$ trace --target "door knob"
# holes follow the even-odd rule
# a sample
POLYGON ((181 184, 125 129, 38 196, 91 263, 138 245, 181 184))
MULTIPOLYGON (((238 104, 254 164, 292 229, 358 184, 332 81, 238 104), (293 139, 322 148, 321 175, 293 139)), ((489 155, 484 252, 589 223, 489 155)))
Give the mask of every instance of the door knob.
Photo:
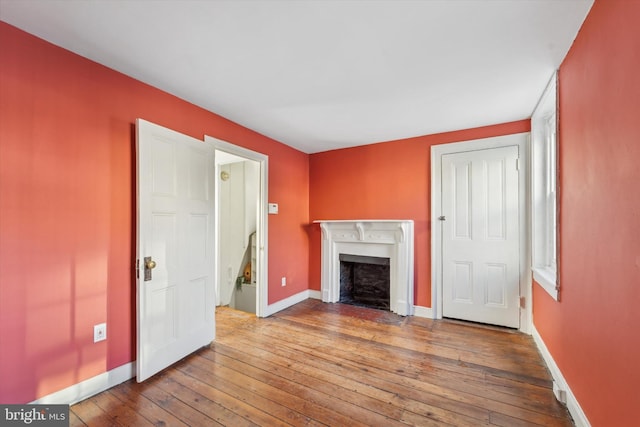
POLYGON ((156 266, 156 262, 152 260, 152 257, 145 257, 144 260, 144 281, 148 281, 152 280, 152 271, 156 266))

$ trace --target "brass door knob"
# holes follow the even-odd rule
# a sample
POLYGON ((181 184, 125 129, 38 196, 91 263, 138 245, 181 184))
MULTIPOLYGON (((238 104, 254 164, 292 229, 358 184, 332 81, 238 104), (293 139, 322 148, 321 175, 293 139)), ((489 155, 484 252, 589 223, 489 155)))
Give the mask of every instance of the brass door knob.
POLYGON ((147 269, 154 269, 156 266, 156 262, 152 260, 148 260, 147 262, 146 260, 145 267, 147 269))

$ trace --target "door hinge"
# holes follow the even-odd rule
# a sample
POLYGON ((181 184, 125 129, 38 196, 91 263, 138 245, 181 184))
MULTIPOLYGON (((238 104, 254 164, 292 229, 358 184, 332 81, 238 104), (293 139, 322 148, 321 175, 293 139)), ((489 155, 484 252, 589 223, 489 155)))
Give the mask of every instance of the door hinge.
POLYGON ((523 295, 519 300, 520 306, 522 309, 526 308, 526 299, 523 295))
POLYGON ((136 275, 136 279, 139 279, 139 259, 136 259, 135 266, 136 275))
POLYGON ((516 170, 520 170, 520 158, 517 158, 516 161, 516 170))

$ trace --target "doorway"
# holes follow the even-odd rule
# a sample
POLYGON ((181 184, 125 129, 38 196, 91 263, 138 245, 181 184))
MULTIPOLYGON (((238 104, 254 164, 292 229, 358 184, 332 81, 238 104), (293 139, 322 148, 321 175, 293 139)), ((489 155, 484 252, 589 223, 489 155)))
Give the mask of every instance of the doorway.
POLYGON ((216 282, 216 305, 227 305, 234 308, 253 313, 260 317, 265 315, 268 297, 267 270, 267 212, 267 156, 205 135, 205 142, 213 142, 215 149, 216 167, 215 182, 217 199, 215 217, 216 241, 216 270, 218 274, 216 282))
POLYGON ((225 152, 216 150, 216 177, 217 197, 216 204, 218 223, 217 227, 218 245, 218 273, 216 288, 217 305, 228 306, 235 309, 255 314, 257 301, 256 246, 258 192, 259 188, 259 163, 254 161, 225 152))
POLYGON ((531 309, 531 283, 529 263, 528 190, 527 162, 528 156, 528 133, 434 146, 431 150, 432 198, 432 303, 435 318, 449 317, 518 328, 525 333, 530 329, 531 309))

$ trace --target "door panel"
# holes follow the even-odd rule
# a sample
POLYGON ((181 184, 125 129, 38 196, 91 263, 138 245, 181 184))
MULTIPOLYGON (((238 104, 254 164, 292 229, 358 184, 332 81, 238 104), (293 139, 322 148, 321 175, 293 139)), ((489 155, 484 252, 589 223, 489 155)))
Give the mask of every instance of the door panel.
POLYGON ((471 212, 472 201, 471 196, 471 164, 460 163, 455 165, 455 167, 452 171, 453 175, 453 184, 455 195, 453 199, 454 205, 452 210, 452 214, 455 228, 454 231, 454 239, 469 239, 472 233, 471 212))
POLYGON ((442 207, 444 216, 442 244, 443 273, 443 316, 512 327, 519 327, 519 215, 517 159, 518 146, 505 147, 442 155, 442 207))
POLYGON ((142 381, 213 340, 215 332, 215 305, 214 282, 215 275, 214 240, 214 147, 209 143, 203 142, 139 119, 137 123, 138 208, 137 229, 137 252, 139 263, 137 286, 137 380, 142 381), (155 264, 150 270, 151 280, 145 280, 145 257, 151 257, 155 264))
POLYGON ((454 275, 452 283, 452 297, 454 302, 459 303, 472 303, 473 297, 473 290, 472 286, 473 282, 472 263, 468 262, 459 262, 454 261, 453 263, 454 275))
POLYGON ((504 178, 506 167, 504 159, 494 161, 486 161, 486 170, 487 176, 485 181, 487 198, 486 209, 483 216, 487 219, 487 238, 493 240, 504 240, 506 237, 506 205, 505 194, 506 188, 504 178))
POLYGON ((489 263, 486 266, 487 288, 485 303, 487 306, 504 307, 506 306, 507 279, 506 271, 507 273, 507 267, 505 264, 489 263))

